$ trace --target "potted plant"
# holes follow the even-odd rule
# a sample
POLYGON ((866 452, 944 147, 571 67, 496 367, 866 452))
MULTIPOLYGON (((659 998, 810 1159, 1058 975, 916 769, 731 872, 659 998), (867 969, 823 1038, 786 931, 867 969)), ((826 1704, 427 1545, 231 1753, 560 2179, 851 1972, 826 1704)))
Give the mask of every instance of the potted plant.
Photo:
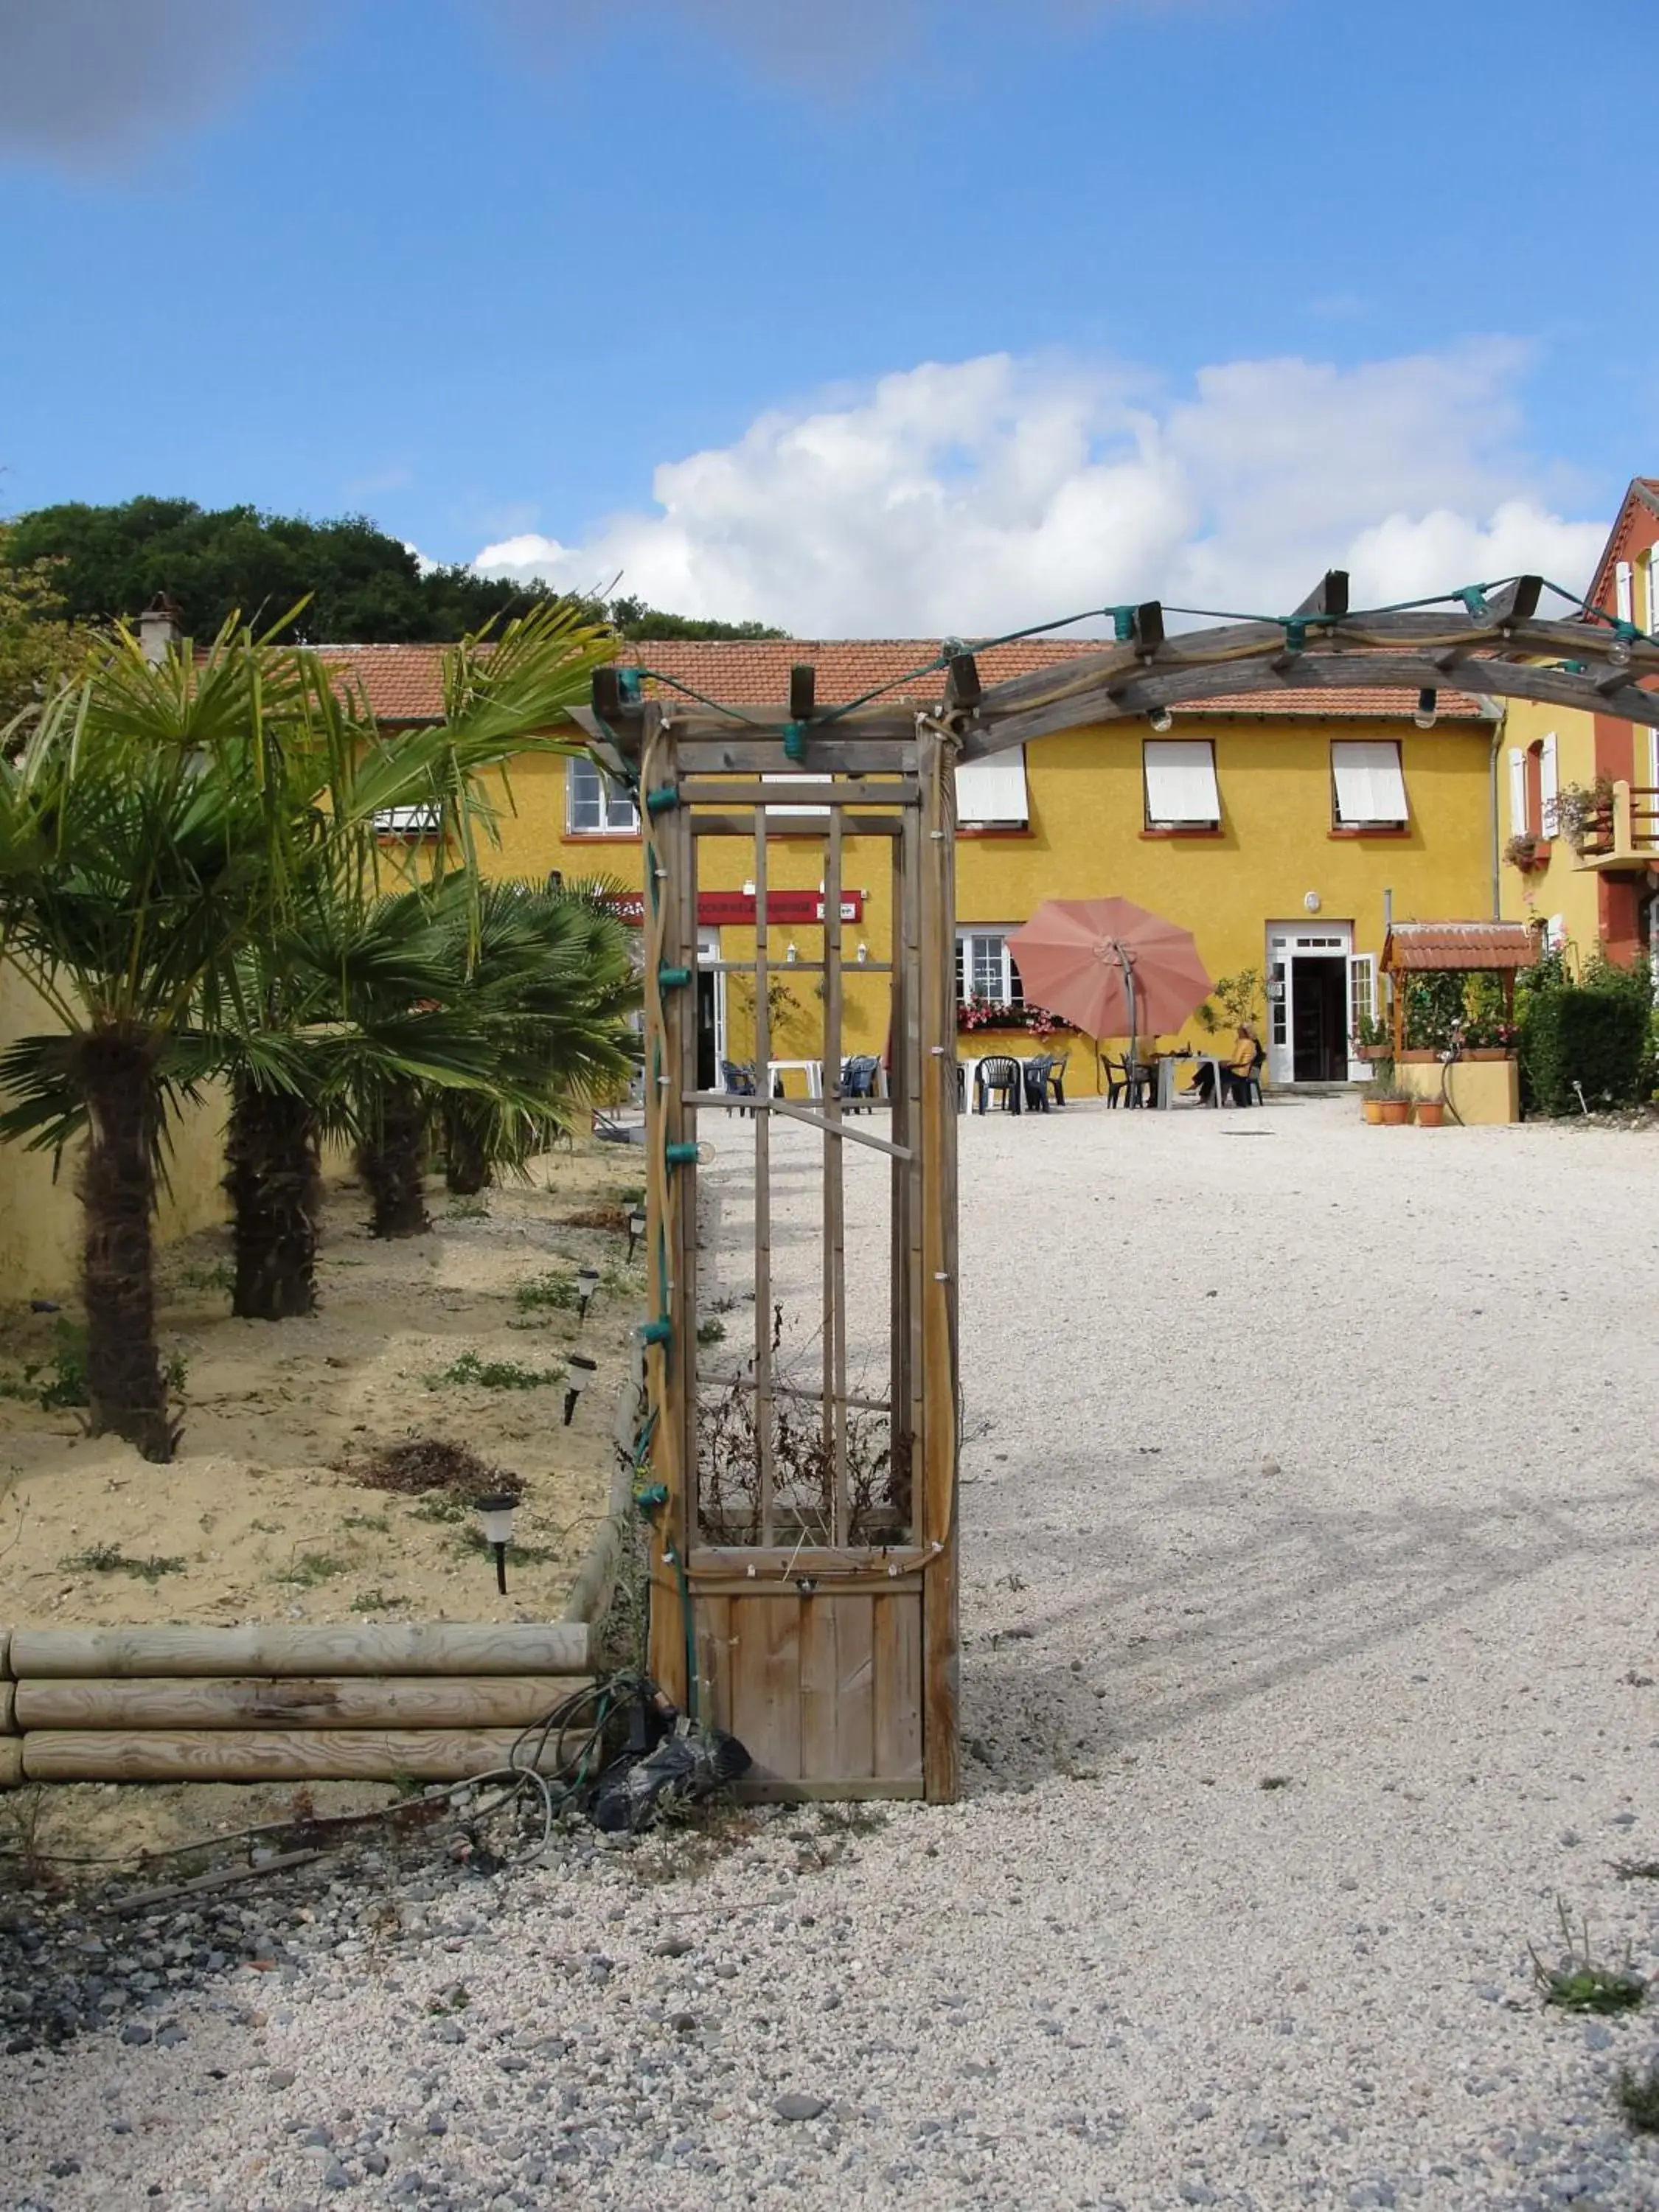
POLYGON ((1357 1022, 1353 1037, 1353 1056, 1375 1065, 1389 1061, 1392 1056, 1392 1045, 1387 1024, 1371 1016, 1361 1015, 1357 1022))
POLYGON ((1547 866, 1549 858, 1548 842, 1529 834, 1517 833, 1510 838, 1504 850, 1504 860, 1523 872, 1547 866))
POLYGON ((1415 1101, 1415 1120, 1419 1127, 1437 1128, 1443 1126, 1445 1110, 1443 1098, 1419 1097, 1415 1101))
POLYGON ((1408 1088, 1394 1079, 1374 1079, 1367 1087, 1364 1103, 1364 1117, 1367 1121, 1387 1126, 1401 1126, 1409 1120, 1414 1095, 1408 1088))

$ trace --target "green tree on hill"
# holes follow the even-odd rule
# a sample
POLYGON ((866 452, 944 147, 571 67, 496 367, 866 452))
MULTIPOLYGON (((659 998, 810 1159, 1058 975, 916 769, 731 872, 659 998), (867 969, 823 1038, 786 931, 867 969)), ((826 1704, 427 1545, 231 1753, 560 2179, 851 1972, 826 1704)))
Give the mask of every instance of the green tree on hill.
MULTIPOLYGON (((131 618, 163 592, 179 606, 187 634, 205 640, 234 617, 263 630, 304 600, 303 611, 281 636, 284 643, 451 642, 562 597, 543 584, 482 576, 463 564, 424 568, 410 548, 362 515, 323 520, 268 514, 248 504, 208 511, 190 500, 139 497, 118 505, 61 504, 21 514, 0 533, 0 631, 6 597, 29 601, 25 631, 33 636, 51 615, 60 637, 65 623, 106 624, 131 618)), ((589 620, 606 620, 623 638, 774 638, 784 634, 759 624, 684 617, 651 609, 636 599, 620 598, 605 609, 595 600, 579 610, 589 620)))

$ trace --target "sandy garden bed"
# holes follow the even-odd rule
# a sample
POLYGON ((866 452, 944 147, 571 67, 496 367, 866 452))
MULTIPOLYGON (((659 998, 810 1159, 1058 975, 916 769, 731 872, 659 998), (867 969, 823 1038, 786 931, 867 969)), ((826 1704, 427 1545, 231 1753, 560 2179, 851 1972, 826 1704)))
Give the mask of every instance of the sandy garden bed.
MULTIPOLYGON (((362 1191, 337 1180, 327 1194, 317 1315, 278 1325, 231 1318, 228 1230, 209 1231, 167 1251, 161 1262, 163 1346, 182 1365, 183 1441, 173 1465, 151 1467, 118 1440, 88 1438, 73 1407, 45 1407, 75 1316, 9 1310, 0 1319, 0 1620, 14 1626, 373 1620, 540 1620, 558 1618, 607 1506, 615 1455, 611 1430, 643 1284, 642 1262, 629 1264, 620 1208, 638 1185, 639 1153, 592 1143, 537 1161, 532 1182, 454 1202, 434 1182, 429 1236, 385 1243, 368 1236, 362 1191), (422 1493, 381 1489, 360 1478, 378 1452, 418 1436, 462 1444, 523 1494, 504 1598, 477 1536, 471 1480, 422 1493), (578 1347, 599 1364, 569 1428, 562 1425, 564 1358, 578 1347), (580 1325, 571 1290, 581 1263, 599 1267, 602 1284, 580 1325)), ((285 1792, 188 1790, 124 1793, 149 1809, 100 1819, 125 1841, 153 1834, 163 1794, 184 1820, 256 1820, 285 1792)), ((52 1791, 52 1826, 87 1817, 79 1790, 52 1791)))

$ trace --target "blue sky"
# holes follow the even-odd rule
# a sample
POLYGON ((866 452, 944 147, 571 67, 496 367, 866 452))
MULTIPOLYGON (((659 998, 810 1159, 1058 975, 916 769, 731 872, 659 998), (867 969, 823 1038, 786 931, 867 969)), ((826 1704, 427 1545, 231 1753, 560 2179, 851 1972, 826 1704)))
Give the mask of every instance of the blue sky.
POLYGON ((1659 468, 1659 358, 1641 277, 1659 215, 1651 160, 1615 100, 1659 60, 1653 0, 1509 0, 1499 13, 1415 0, 0 0, 0 511, 155 491, 322 514, 362 509, 432 556, 639 589, 659 603, 826 629, 982 627, 1126 595, 1287 591, 1339 557, 1389 592, 1532 564, 1583 574, 1627 477, 1659 468))

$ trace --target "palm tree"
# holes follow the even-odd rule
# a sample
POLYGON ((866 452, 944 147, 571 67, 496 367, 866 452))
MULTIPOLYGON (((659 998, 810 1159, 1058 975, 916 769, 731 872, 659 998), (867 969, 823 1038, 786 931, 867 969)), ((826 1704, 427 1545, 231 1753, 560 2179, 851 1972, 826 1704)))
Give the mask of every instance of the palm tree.
POLYGON ((431 1098, 487 1091, 504 1112, 528 1104, 494 1036, 479 1030, 460 985, 479 937, 478 840, 495 836, 495 813, 480 769, 505 767, 518 752, 571 748, 545 734, 590 688, 592 672, 614 649, 608 634, 568 607, 544 606, 491 637, 467 639, 444 655, 445 719, 416 775, 392 797, 382 781, 376 809, 420 807, 430 835, 403 853, 400 891, 383 890, 386 850, 373 835, 332 838, 318 856, 289 933, 248 947, 250 981, 239 1003, 255 1015, 225 1037, 234 1100, 228 1149, 236 1257, 235 1313, 275 1319, 314 1309, 319 1144, 325 1134, 354 1143, 373 1197, 375 1234, 407 1235, 426 1227, 422 1171, 431 1098))
MULTIPOLYGON (((280 941, 347 854, 374 854, 375 817, 415 799, 438 808, 441 835, 471 857, 478 821, 489 819, 477 779, 535 741, 610 644, 601 631, 554 607, 508 627, 485 665, 476 641, 453 654, 446 724, 383 738, 366 714, 337 695, 316 659, 228 624, 204 654, 184 649, 152 665, 130 632, 116 634, 85 683, 60 690, 0 736, 0 958, 11 963, 42 998, 60 1030, 15 1041, 0 1060, 0 1083, 12 1097, 0 1133, 52 1150, 84 1133, 82 1267, 91 1427, 124 1436, 150 1460, 170 1459, 177 1442, 155 1334, 153 1214, 167 1123, 179 1100, 230 1056, 226 1037, 256 1032, 260 1011, 249 996, 248 948, 280 941)), ((260 1143, 245 1130, 238 1173, 259 1173, 260 1143)))
POLYGON ((173 1050, 191 1023, 204 986, 280 899, 288 881, 302 782, 282 734, 305 710, 306 674, 295 658, 227 628, 198 666, 177 659, 152 666, 128 634, 113 641, 85 684, 61 690, 13 731, 0 762, 0 953, 23 974, 61 1025, 60 1032, 15 1040, 0 1073, 15 1101, 0 1129, 51 1148, 84 1131, 82 1265, 92 1428, 125 1436, 151 1460, 170 1458, 176 1438, 155 1342, 152 1219, 167 1122, 179 1084, 191 1084, 173 1050))
POLYGON ((424 1011, 426 1018, 442 1022, 448 1060, 440 1091, 410 1069, 372 1088, 362 1110, 367 1137, 359 1148, 359 1165, 373 1200, 374 1234, 411 1235, 427 1227, 422 1183, 434 1111, 444 1127, 452 1188, 481 1189, 495 1164, 520 1167, 583 1106, 616 1092, 633 1067, 627 1017, 638 1000, 628 932, 614 914, 584 892, 498 880, 480 885, 473 909, 451 906, 441 924, 449 937, 449 972, 424 1011), (462 1072, 458 1048, 469 1035, 490 1073, 488 1081, 472 1081, 462 1072))
POLYGON ((617 916, 605 885, 546 887, 508 880, 488 886, 479 917, 477 950, 467 972, 465 1006, 491 1033, 500 1066, 516 1091, 453 1088, 441 1101, 441 1121, 447 1187, 463 1196, 483 1189, 499 1169, 520 1172, 529 1158, 570 1125, 574 1112, 615 1096, 633 1069, 635 1053, 624 1020, 640 1001, 629 932, 617 916))

